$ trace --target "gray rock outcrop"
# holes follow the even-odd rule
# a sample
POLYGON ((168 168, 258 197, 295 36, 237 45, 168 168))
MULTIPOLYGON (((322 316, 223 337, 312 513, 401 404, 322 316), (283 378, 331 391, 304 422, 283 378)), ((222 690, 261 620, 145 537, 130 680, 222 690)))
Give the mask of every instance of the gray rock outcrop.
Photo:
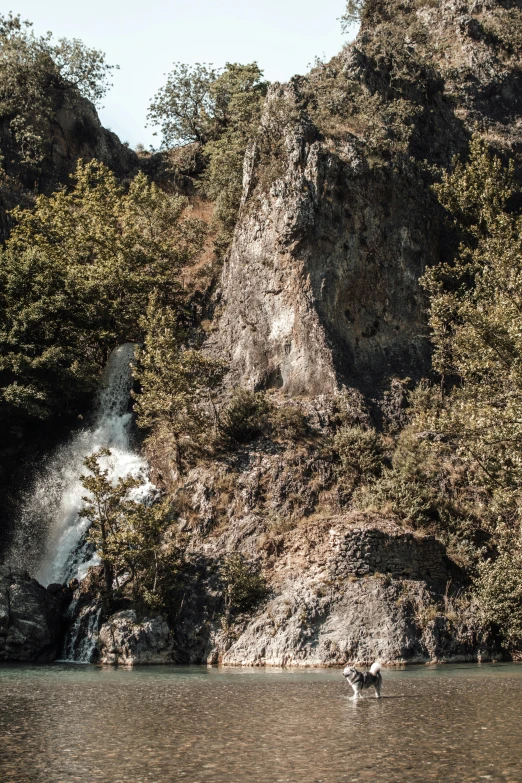
POLYGON ((61 589, 46 589, 24 572, 15 572, 5 566, 0 566, 0 661, 34 661, 43 662, 52 661, 56 657, 63 603, 63 595, 61 589))
MULTIPOLYGON (((354 140, 332 145, 317 138, 318 132, 313 126, 296 124, 285 129, 285 174, 271 185, 268 192, 252 196, 245 202, 222 278, 223 298, 215 349, 229 359, 234 381, 251 388, 280 388, 291 396, 333 393, 341 384, 365 387, 389 375, 418 375, 428 368, 429 357, 424 298, 418 282, 426 266, 437 259, 437 213, 424 186, 412 172, 372 170, 354 140)), ((294 86, 273 89, 267 101, 284 101, 291 106, 297 100, 294 86)), ((247 169, 245 192, 251 187, 249 177, 255 181, 256 171, 247 169)))
POLYGON ((175 661, 173 636, 165 620, 159 617, 138 619, 135 610, 125 610, 111 616, 101 627, 99 633, 99 660, 101 664, 136 665, 166 664, 175 661))
POLYGON ((479 130, 491 145, 517 159, 522 148, 522 88, 519 52, 510 31, 510 12, 503 3, 447 0, 434 3, 386 0, 366 3, 360 35, 339 56, 285 85, 273 85, 268 94, 260 131, 245 160, 243 200, 234 238, 223 272, 217 324, 212 350, 229 360, 232 381, 253 388, 279 388, 291 395, 330 393, 344 384, 371 393, 394 377, 419 378, 430 369, 426 304, 419 279, 427 267, 448 255, 448 232, 441 231, 443 214, 432 191, 437 167, 449 168, 454 155, 465 155, 471 134, 479 130))
POLYGON ((185 662, 233 665, 304 666, 334 666, 353 662, 366 665, 376 659, 389 664, 488 659, 494 649, 484 634, 479 607, 460 599, 457 587, 465 584, 465 576, 447 554, 442 544, 431 536, 414 533, 377 514, 349 514, 302 523, 290 531, 270 537, 256 537, 253 519, 232 523, 226 531, 206 537, 202 550, 209 559, 225 552, 241 551, 247 559, 262 555, 262 567, 269 591, 266 600, 248 614, 239 614, 226 622, 214 582, 199 582, 187 599, 174 629, 180 658, 185 662))

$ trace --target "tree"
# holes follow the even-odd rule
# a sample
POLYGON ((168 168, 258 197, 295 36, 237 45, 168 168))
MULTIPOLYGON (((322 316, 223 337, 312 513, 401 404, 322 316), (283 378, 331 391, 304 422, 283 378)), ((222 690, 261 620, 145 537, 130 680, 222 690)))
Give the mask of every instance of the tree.
POLYGON ((200 144, 207 162, 201 184, 206 193, 215 203, 215 213, 222 231, 217 244, 226 246, 230 240, 241 200, 243 163, 248 141, 256 132, 268 83, 262 80, 263 74, 256 63, 247 64, 227 63, 222 71, 200 64, 192 67, 178 62, 168 77, 166 85, 160 89, 151 103, 148 116, 151 123, 161 127, 163 147, 195 143, 200 144))
POLYGON ((84 465, 91 475, 81 475, 81 483, 90 494, 82 498, 84 505, 79 514, 90 522, 89 538, 95 545, 102 562, 104 579, 105 597, 108 603, 112 600, 115 566, 119 566, 119 541, 122 531, 128 523, 127 519, 133 510, 129 496, 130 491, 140 485, 140 480, 133 476, 126 476, 113 483, 109 466, 102 467, 101 460, 111 457, 111 451, 105 447, 85 458, 84 465))
POLYGON ((52 57, 59 69, 63 79, 77 88, 79 92, 96 106, 100 107, 101 102, 112 85, 110 78, 111 71, 120 69, 118 65, 107 64, 105 60, 105 53, 100 50, 87 48, 82 41, 76 38, 70 40, 62 38, 53 46, 52 57))
POLYGON ((186 217, 187 201, 183 197, 167 195, 139 173, 126 192, 106 166, 93 161, 87 164, 79 162, 70 192, 62 189, 49 197, 40 195, 33 210, 14 210, 17 224, 0 259, 0 402, 8 416, 18 409, 21 414, 43 418, 64 410, 92 391, 109 351, 121 340, 140 340, 143 335, 138 324, 153 290, 162 304, 177 307, 183 298, 176 273, 197 255, 203 244, 205 234, 203 222, 186 217))
POLYGON ((143 485, 143 477, 128 475, 114 480, 110 449, 101 449, 86 458, 84 464, 89 473, 81 477, 82 484, 89 494, 83 497, 84 506, 79 514, 90 522, 89 539, 94 544, 102 562, 104 581, 104 598, 108 607, 112 601, 114 582, 129 573, 133 600, 145 603, 149 608, 160 609, 166 608, 170 601, 170 593, 175 582, 180 565, 181 553, 178 545, 170 545, 163 540, 171 521, 169 500, 151 502, 152 498, 136 498, 136 490, 143 485))
POLYGON ((134 375, 140 386, 140 392, 135 395, 135 408, 138 426, 151 430, 150 439, 172 445, 177 473, 181 473, 189 454, 199 450, 203 442, 216 427, 213 394, 223 379, 225 368, 222 362, 208 358, 200 351, 189 345, 187 333, 179 313, 161 306, 157 298, 152 296, 142 326, 145 332, 144 346, 138 353, 134 375))
POLYGON ((478 578, 476 582, 477 596, 486 619, 499 635, 503 647, 508 650, 520 650, 522 643, 522 550, 518 544, 513 547, 506 546, 504 541, 499 554, 495 559, 489 558, 480 564, 478 578))
POLYGON ((341 18, 342 31, 345 32, 351 27, 360 23, 365 9, 366 0, 347 0, 345 12, 341 18))
POLYGON ((173 69, 168 75, 166 85, 159 90, 150 105, 148 115, 149 124, 161 126, 162 142, 164 147, 178 146, 194 142, 205 144, 212 136, 212 132, 214 109, 211 88, 220 73, 211 66, 198 63, 194 67, 181 63, 175 63, 173 69))
POLYGON ((203 177, 206 191, 215 202, 215 213, 221 225, 223 235, 220 240, 226 244, 230 241, 237 217, 242 193, 242 180, 244 159, 249 140, 255 136, 258 128, 262 108, 268 85, 262 81, 262 72, 256 63, 245 65, 227 63, 226 68, 212 85, 212 89, 218 133, 215 138, 209 140, 204 149, 209 161, 203 177))
POLYGON ((522 486, 522 461, 519 456, 522 445, 522 372, 522 212, 514 207, 512 197, 516 191, 512 164, 504 165, 499 158, 491 154, 480 138, 474 137, 471 144, 469 162, 457 163, 453 171, 445 174, 436 189, 437 195, 451 217, 451 222, 460 239, 458 251, 452 260, 435 267, 426 273, 424 283, 430 298, 430 321, 435 349, 433 364, 450 393, 446 405, 437 420, 437 428, 460 443, 469 458, 481 466, 484 479, 500 504, 518 508, 522 486))
POLYGON ((115 67, 106 63, 104 54, 98 50, 86 48, 78 39, 53 41, 51 33, 37 37, 32 30, 32 24, 10 13, 6 16, 0 14, 0 121, 5 128, 1 142, 1 153, 8 164, 18 164, 36 170, 43 159, 49 126, 59 101, 57 97, 61 91, 74 87, 87 98, 98 104, 111 85, 109 75, 115 67))

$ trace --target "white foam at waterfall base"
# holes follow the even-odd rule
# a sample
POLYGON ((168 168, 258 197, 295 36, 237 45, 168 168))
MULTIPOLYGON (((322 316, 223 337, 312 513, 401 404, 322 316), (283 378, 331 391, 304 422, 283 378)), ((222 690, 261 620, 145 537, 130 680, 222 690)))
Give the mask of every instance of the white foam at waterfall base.
POLYGON ((29 487, 15 528, 17 533, 9 559, 13 565, 26 567, 43 585, 74 577, 81 578, 86 574, 88 566, 98 561, 90 550, 87 560, 81 551, 71 562, 71 556, 85 537, 90 522, 79 516, 86 491, 81 482, 81 477, 86 471, 83 463, 86 457, 103 447, 110 448, 111 456, 101 458, 99 465, 110 468, 113 482, 130 475, 142 478, 142 484, 134 493, 135 499, 146 498, 154 489, 147 477, 147 462, 132 449, 130 435, 132 416, 128 409, 132 379, 131 368, 135 345, 130 343, 119 346, 112 352, 102 378, 93 425, 77 433, 51 457, 29 487))

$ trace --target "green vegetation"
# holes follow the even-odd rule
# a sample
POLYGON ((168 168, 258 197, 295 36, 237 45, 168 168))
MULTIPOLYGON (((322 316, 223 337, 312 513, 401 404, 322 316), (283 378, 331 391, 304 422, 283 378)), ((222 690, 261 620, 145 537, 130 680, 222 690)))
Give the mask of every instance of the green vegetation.
POLYGON ((186 463, 205 450, 212 441, 209 435, 218 429, 213 397, 223 378, 225 367, 223 363, 206 357, 189 343, 189 335, 183 326, 180 315, 171 309, 161 307, 157 297, 152 297, 148 305, 146 317, 140 321, 145 334, 144 347, 137 353, 137 363, 134 373, 140 385, 140 393, 135 396, 135 408, 138 426, 149 429, 149 445, 155 449, 161 448, 174 456, 175 466, 178 474, 182 473, 186 463))
POLYGON ((421 385, 411 397, 410 422, 396 438, 390 462, 358 491, 355 501, 362 507, 392 512, 414 526, 433 529, 442 537, 475 579, 475 593, 506 649, 519 649, 522 643, 522 625, 518 605, 520 594, 522 469, 520 461, 522 393, 520 323, 522 308, 522 215, 518 203, 512 163, 506 164, 489 152, 484 142, 474 137, 467 163, 456 162, 452 172, 445 172, 434 190, 447 212, 448 228, 456 238, 456 251, 450 260, 428 270, 423 281, 430 300, 430 322, 434 347, 433 367, 440 379, 439 386, 421 385))
POLYGON ((256 132, 268 84, 262 80, 263 74, 256 63, 244 65, 228 62, 222 72, 202 63, 192 67, 178 62, 169 75, 165 86, 158 91, 150 106, 149 122, 161 128, 163 147, 168 147, 193 143, 200 145, 206 166, 198 186, 215 202, 215 213, 220 229, 217 245, 218 249, 228 246, 236 219, 241 199, 243 161, 249 140, 256 132))
POLYGON ((345 31, 350 27, 359 23, 363 14, 366 0, 347 0, 345 12, 341 18, 342 29, 345 31))
POLYGON ((298 441, 304 439, 308 433, 307 418, 298 406, 276 405, 264 391, 257 392, 237 387, 233 391, 226 405, 222 407, 219 416, 219 443, 226 449, 232 449, 239 444, 246 444, 263 435, 280 441, 298 441))
POLYGON ((257 564, 248 562, 240 553, 234 553, 223 559, 220 570, 220 576, 223 587, 226 614, 228 619, 233 613, 241 611, 249 611, 267 595, 266 583, 257 564))
MULTIPOLYGON (((522 545, 520 509, 522 505, 522 211, 514 164, 498 159, 478 137, 472 138, 468 159, 439 174, 423 157, 430 154, 421 122, 437 103, 443 82, 425 55, 431 43, 416 0, 402 3, 406 27, 388 19, 392 3, 349 0, 342 21, 346 27, 375 12, 383 31, 364 47, 369 86, 340 57, 316 67, 286 92, 272 93, 260 124, 268 86, 257 64, 228 63, 223 70, 177 63, 150 105, 149 120, 161 129, 163 148, 177 148, 171 157, 178 169, 164 191, 141 174, 122 184, 103 163, 80 161, 67 187, 33 199, 47 152, 48 130, 64 92, 73 90, 98 103, 108 88, 111 69, 101 52, 87 49, 80 41, 37 37, 19 16, 0 16, 0 199, 23 170, 9 237, 0 251, 0 426, 8 427, 77 414, 87 407, 109 353, 122 340, 139 342, 133 395, 137 424, 145 433, 145 447, 168 499, 148 505, 131 499, 138 479, 111 480, 110 451, 99 451, 85 460, 83 516, 91 523, 90 536, 103 562, 105 603, 113 601, 115 583, 122 597, 167 613, 174 602, 184 557, 174 521, 176 502, 198 527, 193 498, 183 483, 188 470, 199 463, 202 475, 212 460, 219 461, 220 477, 207 483, 209 515, 199 533, 227 523, 240 496, 243 513, 279 521, 267 535, 266 552, 276 554, 286 532, 306 517, 363 509, 390 515, 439 536, 471 577, 472 587, 461 603, 476 601, 506 650, 522 649, 522 545), (200 258, 210 231, 207 224, 191 216, 188 199, 178 194, 185 187, 213 201, 218 233, 215 248, 219 257, 229 244, 240 206, 244 157, 251 144, 256 186, 263 191, 286 170, 286 131, 307 112, 326 145, 339 139, 363 139, 368 166, 387 160, 439 180, 432 190, 446 216, 446 261, 428 270, 421 281, 428 295, 434 374, 410 393, 407 423, 374 429, 369 413, 341 394, 330 410, 314 410, 311 402, 291 404, 279 395, 236 388, 227 399, 223 392, 224 362, 203 352, 199 320, 208 302, 193 305, 181 282, 182 271, 200 258), (257 438, 275 460, 267 471, 260 458, 251 483, 238 489, 241 462, 251 458, 245 447, 257 438)), ((227 616, 252 609, 268 592, 259 568, 236 552, 223 560, 220 571, 227 616)), ((504 61, 520 51, 520 10, 498 6, 486 25, 472 28, 504 61)))
POLYGON ((345 426, 338 429, 332 440, 332 449, 338 461, 337 474, 344 490, 350 493, 363 481, 367 481, 381 472, 383 451, 380 435, 372 428, 365 429, 358 426, 345 426))
POLYGON ((124 596, 127 591, 135 602, 142 603, 149 609, 168 610, 171 606, 177 585, 177 579, 182 560, 182 551, 171 535, 170 503, 166 501, 149 504, 132 498, 132 491, 140 486, 141 482, 138 477, 127 476, 114 482, 110 463, 111 453, 109 449, 102 449, 85 458, 84 466, 89 472, 81 477, 82 484, 89 494, 83 498, 84 506, 80 514, 90 522, 89 539, 94 544, 102 562, 104 582, 103 596, 108 609, 114 597, 114 582, 120 587, 120 581, 124 580, 126 590, 118 588, 124 596))
POLYGON ((198 254, 204 239, 204 227, 201 222, 184 216, 187 203, 183 197, 166 195, 140 173, 125 191, 105 166, 93 161, 88 164, 79 163, 70 192, 62 190, 49 197, 39 195, 34 210, 15 210, 17 224, 0 258, 0 416, 26 416, 43 418, 73 409, 91 394, 110 350, 121 340, 141 340, 143 333, 138 323, 152 293, 163 306, 176 307, 182 300, 176 272, 198 254))
POLYGON ((240 388, 236 388, 233 393, 230 400, 221 417, 220 426, 221 431, 225 437, 237 443, 246 443, 254 439, 268 430, 269 424, 268 418, 271 411, 271 405, 264 392, 255 392, 240 388))
POLYGON ((103 52, 85 47, 78 39, 53 41, 51 34, 39 37, 32 32, 30 23, 10 14, 0 16, 0 123, 3 127, 0 164, 10 167, 18 164, 29 168, 35 174, 45 155, 48 125, 56 108, 58 91, 73 87, 90 100, 98 104, 103 98, 110 86, 110 72, 115 66, 107 65, 103 52))

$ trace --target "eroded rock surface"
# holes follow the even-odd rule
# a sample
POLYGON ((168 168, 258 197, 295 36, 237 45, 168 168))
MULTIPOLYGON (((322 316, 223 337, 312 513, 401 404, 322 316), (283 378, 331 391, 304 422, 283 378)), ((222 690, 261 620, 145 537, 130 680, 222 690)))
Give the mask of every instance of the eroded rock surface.
POLYGON ((59 585, 49 591, 24 572, 16 572, 5 566, 0 566, 0 661, 35 661, 44 662, 52 660, 56 657, 63 605, 63 593, 59 585))
POLYGON ((367 663, 376 659, 393 664, 409 662, 448 661, 487 659, 491 652, 481 628, 479 608, 467 605, 464 609, 451 599, 451 585, 463 584, 464 576, 440 543, 432 537, 416 534, 379 515, 352 513, 320 520, 304 522, 286 533, 259 537, 259 528, 251 517, 219 534, 207 536, 203 545, 194 545, 194 552, 205 553, 207 575, 214 556, 240 550, 247 558, 260 557, 269 588, 269 595, 252 613, 236 616, 226 623, 219 594, 212 579, 200 579, 189 594, 174 630, 181 661, 197 663, 220 663, 228 665, 323 666, 342 665, 348 662, 367 663))
POLYGON ((218 325, 211 348, 230 362, 232 382, 255 388, 279 388, 291 395, 330 393, 343 384, 371 392, 394 377, 419 377, 430 369, 426 303, 418 280, 428 266, 446 258, 448 237, 442 230, 443 214, 432 191, 437 167, 448 168, 454 155, 466 155, 471 134, 478 130, 490 145, 518 160, 522 149, 522 88, 519 53, 512 30, 509 4, 487 0, 427 2, 384 0, 366 3, 362 27, 354 43, 344 49, 339 56, 285 85, 273 85, 268 95, 259 135, 246 157, 242 206, 231 249, 223 272, 218 325))
POLYGON ((101 627, 99 633, 99 661, 104 664, 135 665, 165 664, 175 662, 173 636, 166 622, 161 617, 138 619, 135 610, 125 610, 111 616, 101 627))

